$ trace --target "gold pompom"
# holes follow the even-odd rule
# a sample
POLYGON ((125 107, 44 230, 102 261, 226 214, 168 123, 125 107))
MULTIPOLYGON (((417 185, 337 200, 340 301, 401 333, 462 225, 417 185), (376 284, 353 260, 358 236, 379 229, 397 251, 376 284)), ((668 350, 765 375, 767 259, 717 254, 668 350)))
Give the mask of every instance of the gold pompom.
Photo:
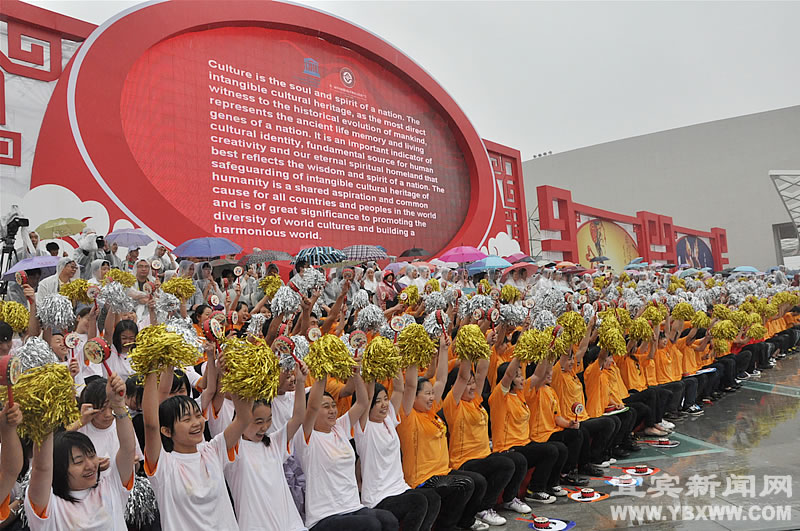
POLYGON ((280 277, 276 275, 268 275, 259 280, 259 285, 260 289, 264 292, 268 300, 271 300, 274 296, 279 288, 283 286, 283 283, 280 277))
POLYGON ((357 365, 348 348, 340 338, 331 334, 326 334, 310 345, 309 352, 304 359, 312 377, 317 380, 323 379, 327 375, 345 382, 353 375, 353 370, 357 365))
POLYGON ((52 432, 58 427, 68 425, 76 421, 80 417, 77 407, 73 380, 67 367, 60 364, 53 363, 31 369, 22 374, 14 387, 14 393, 15 399, 23 413, 23 419, 17 430, 21 438, 27 437, 39 445, 52 432))
POLYGON ((681 302, 676 304, 672 311, 672 318, 684 321, 688 321, 692 319, 695 313, 693 308, 690 303, 686 302, 681 302))
POLYGON ((491 291, 492 288, 491 285, 487 279, 483 277, 480 281, 478 286, 476 286, 478 294, 488 295, 491 291))
POLYGON ((660 324, 666 317, 668 313, 668 310, 665 305, 663 308, 654 303, 650 303, 640 317, 646 320, 651 322, 655 325, 660 324))
POLYGON ((225 340, 223 344, 223 350, 225 362, 225 369, 220 376, 220 390, 248 400, 257 400, 262 399, 271 401, 277 394, 280 373, 279 360, 268 346, 262 340, 255 344, 245 340, 233 337, 225 340))
POLYGON ((26 306, 14 301, 6 301, 0 308, 0 321, 5 321, 12 328, 14 332, 21 333, 27 330, 30 316, 29 310, 24 307, 26 306))
POLYGON ((518 288, 510 284, 507 284, 502 287, 500 294, 500 299, 503 303, 510 304, 515 302, 520 299, 521 293, 518 288))
POLYGON ((563 327, 562 337, 567 344, 577 344, 582 341, 586 333, 587 326, 585 320, 579 313, 572 311, 568 311, 557 318, 557 324, 563 327))
POLYGON ((406 326, 399 334, 397 339, 397 343, 402 360, 402 367, 407 367, 411 365, 415 365, 419 368, 427 367, 430 363, 436 347, 422 325, 414 323, 406 326))
POLYGON ((732 312, 726 305, 722 304, 716 304, 713 308, 712 316, 719 320, 729 320, 732 312))
POLYGON ((531 362, 538 363, 547 358, 557 358, 549 348, 552 338, 552 333, 548 333, 546 330, 530 329, 521 334, 514 348, 514 355, 523 362, 531 362))
POLYGON ((730 351, 730 342, 726 340, 714 338, 712 341, 712 347, 714 352, 718 355, 727 355, 730 351))
POLYGON ((136 283, 136 278, 133 274, 117 269, 111 269, 108 273, 103 281, 103 286, 109 282, 109 277, 113 281, 118 282, 127 288, 131 287, 136 283))
POLYGON ((755 324, 750 327, 747 331, 746 336, 751 339, 761 339, 765 337, 768 333, 767 329, 763 325, 759 323, 760 324, 755 324))
POLYGON ((381 382, 395 377, 399 372, 403 359, 400 355, 397 346, 390 340, 382 336, 377 336, 367 345, 362 358, 361 370, 363 379, 368 382, 372 381, 381 382))
POLYGON ((426 282, 425 286, 431 286, 432 291, 435 292, 441 291, 439 280, 435 278, 431 278, 426 282))
POLYGON ((475 362, 481 359, 489 359, 491 353, 491 349, 487 342, 483 333, 478 325, 470 324, 461 327, 458 331, 455 340, 455 349, 456 353, 460 359, 466 359, 475 362))
POLYGON ((760 315, 756 312, 753 312, 748 314, 748 324, 751 325, 757 325, 755 324, 761 325, 762 323, 762 319, 760 315))
POLYGON ((653 329, 647 320, 641 317, 634 319, 628 331, 630 339, 638 341, 647 341, 653 339, 653 329))
POLYGON ((692 328, 703 328, 707 329, 709 327, 711 319, 705 312, 701 311, 696 311, 692 319, 692 328))
POLYGON ((174 276, 162 284, 161 285, 161 290, 176 297, 180 300, 186 301, 194 295, 196 291, 196 287, 191 279, 184 277, 174 276))
POLYGON ((732 311, 730 315, 730 319, 738 329, 742 329, 750 324, 750 319, 749 314, 741 310, 732 311))
POLYGON ((182 336, 177 333, 168 331, 163 323, 142 329, 137 335, 135 347, 131 350, 129 357, 131 368, 140 375, 145 375, 156 372, 160 372, 165 368, 190 366, 195 364, 198 356, 198 351, 196 347, 186 342, 182 336))
POLYGON ((750 313, 756 312, 756 308, 752 301, 744 301, 740 306, 740 310, 750 313))
POLYGON ((410 306, 414 306, 418 304, 420 300, 420 296, 419 291, 416 285, 411 285, 402 290, 399 298, 401 303, 410 306))
POLYGON ((604 349, 614 356, 624 356, 627 352, 626 343, 621 331, 617 328, 613 327, 607 327, 600 330, 598 334, 598 343, 601 348, 604 349))
POLYGON ((730 341, 736 338, 739 332, 739 328, 730 320, 721 320, 714 324, 710 332, 712 338, 730 341))
POLYGON ((59 293, 69 299, 74 303, 80 303, 89 304, 93 302, 89 297, 86 290, 89 288, 89 284, 87 280, 83 279, 77 279, 60 286, 59 293))

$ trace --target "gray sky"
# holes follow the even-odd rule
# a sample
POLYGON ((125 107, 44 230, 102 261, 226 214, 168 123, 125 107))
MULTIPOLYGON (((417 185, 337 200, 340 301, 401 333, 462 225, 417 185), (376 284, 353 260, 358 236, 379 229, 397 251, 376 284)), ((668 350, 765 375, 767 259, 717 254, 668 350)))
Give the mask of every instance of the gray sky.
MULTIPOLYGON (((798 104, 799 78, 796 23, 800 18, 800 2, 484 2, 300 1, 358 24, 395 45, 431 73, 463 109, 482 137, 519 149, 525 160, 540 152, 558 152, 647 133, 798 104)), ((33 4, 98 24, 120 11, 139 2, 121 1, 27 0, 33 4)))

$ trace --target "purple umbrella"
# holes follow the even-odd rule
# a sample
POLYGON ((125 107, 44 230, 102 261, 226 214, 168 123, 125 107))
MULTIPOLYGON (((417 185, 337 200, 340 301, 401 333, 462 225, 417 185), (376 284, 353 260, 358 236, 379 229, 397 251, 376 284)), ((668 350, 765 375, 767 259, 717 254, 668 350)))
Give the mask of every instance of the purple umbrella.
POLYGON ((25 271, 38 268, 42 270, 42 278, 44 278, 55 274, 56 267, 60 258, 57 256, 35 256, 23 260, 19 262, 12 267, 3 275, 2 280, 6 281, 15 280, 15 273, 19 271, 25 271))
POLYGON ((408 265, 408 262, 399 262, 395 263, 392 263, 383 268, 385 270, 392 271, 397 277, 399 274, 400 270, 408 265))

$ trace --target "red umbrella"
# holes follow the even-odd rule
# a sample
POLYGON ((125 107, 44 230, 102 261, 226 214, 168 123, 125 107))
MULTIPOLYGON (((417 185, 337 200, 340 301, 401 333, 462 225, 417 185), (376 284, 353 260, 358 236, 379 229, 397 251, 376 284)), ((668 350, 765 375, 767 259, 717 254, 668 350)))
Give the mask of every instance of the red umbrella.
POLYGON ((511 255, 505 257, 509 262, 514 263, 529 256, 522 252, 518 252, 511 255))
POLYGON ((534 274, 538 271, 538 267, 534 264, 524 262, 520 262, 504 269, 502 273, 500 278, 501 282, 505 280, 509 273, 515 270, 519 270, 523 269, 527 271, 528 275, 534 274))

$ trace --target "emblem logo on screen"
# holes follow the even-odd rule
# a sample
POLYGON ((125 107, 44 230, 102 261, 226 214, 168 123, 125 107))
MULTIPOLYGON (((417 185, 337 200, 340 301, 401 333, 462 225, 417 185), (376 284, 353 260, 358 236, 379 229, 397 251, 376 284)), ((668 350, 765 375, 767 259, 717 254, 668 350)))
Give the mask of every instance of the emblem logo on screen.
POLYGON ((352 88, 355 84, 355 77, 353 72, 349 68, 345 67, 340 70, 340 78, 345 87, 352 88))
POLYGON ((317 61, 312 58, 304 58, 304 69, 303 73, 312 76, 319 78, 320 76, 319 69, 319 65, 317 61))

